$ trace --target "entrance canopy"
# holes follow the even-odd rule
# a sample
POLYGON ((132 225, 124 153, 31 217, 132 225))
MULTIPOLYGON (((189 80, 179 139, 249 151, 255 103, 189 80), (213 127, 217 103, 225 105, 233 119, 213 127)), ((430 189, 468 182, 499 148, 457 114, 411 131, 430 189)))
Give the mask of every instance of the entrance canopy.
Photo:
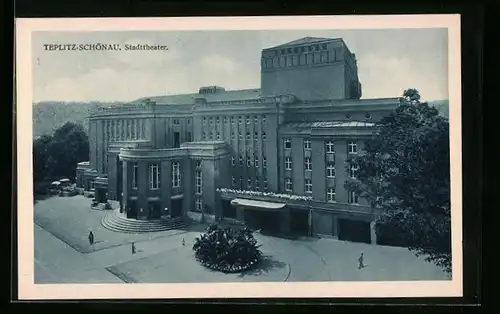
POLYGON ((278 203, 262 201, 253 200, 245 199, 241 199, 237 198, 239 199, 234 199, 231 201, 231 205, 235 206, 239 206, 257 209, 278 210, 283 208, 287 205, 283 203, 278 203))

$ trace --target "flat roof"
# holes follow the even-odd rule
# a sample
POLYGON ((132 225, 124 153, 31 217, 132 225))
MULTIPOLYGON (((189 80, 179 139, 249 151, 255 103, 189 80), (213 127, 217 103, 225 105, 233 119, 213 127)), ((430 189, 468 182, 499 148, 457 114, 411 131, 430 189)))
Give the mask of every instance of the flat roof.
POLYGON ((232 205, 236 205, 248 207, 267 209, 273 209, 275 210, 284 208, 287 205, 284 203, 280 203, 261 201, 247 199, 243 199, 237 198, 238 199, 233 199, 231 202, 232 205))

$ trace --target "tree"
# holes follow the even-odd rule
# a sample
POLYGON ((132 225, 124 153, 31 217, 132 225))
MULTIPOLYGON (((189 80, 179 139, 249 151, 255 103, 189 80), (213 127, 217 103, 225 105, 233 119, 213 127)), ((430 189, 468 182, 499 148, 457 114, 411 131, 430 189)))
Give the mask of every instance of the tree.
POLYGON ((81 125, 68 122, 58 129, 56 130, 48 147, 48 152, 47 167, 50 171, 51 176, 74 178, 76 174, 77 163, 79 162, 88 160, 89 152, 89 143, 87 134, 81 125))
POLYGON ((51 141, 53 137, 46 135, 44 135, 34 140, 33 145, 33 178, 34 182, 41 181, 46 178, 47 174, 47 161, 49 157, 48 148, 51 141))
POLYGON ((346 181, 345 187, 358 193, 382 211, 377 223, 379 231, 388 230, 402 243, 418 255, 425 255, 427 261, 436 263, 447 271, 451 271, 451 225, 450 202, 449 125, 447 118, 440 116, 437 110, 426 103, 421 103, 419 92, 413 88, 404 91, 402 104, 389 116, 384 118, 376 124, 377 130, 372 138, 366 142, 364 151, 349 159, 347 164, 355 163, 360 166, 355 179, 346 181))

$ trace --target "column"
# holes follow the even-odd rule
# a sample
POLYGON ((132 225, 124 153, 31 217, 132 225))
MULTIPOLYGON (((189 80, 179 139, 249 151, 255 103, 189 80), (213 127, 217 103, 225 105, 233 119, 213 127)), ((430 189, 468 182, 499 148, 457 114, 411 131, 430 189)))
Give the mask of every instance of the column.
MULTIPOLYGON (((181 159, 180 169, 181 173, 181 186, 183 190, 183 216, 186 216, 188 211, 191 211, 194 207, 194 200, 193 196, 194 188, 194 171, 191 170, 191 166, 192 160, 188 158, 181 159)), ((204 187, 202 182, 202 192, 204 187)), ((202 180, 204 175, 202 172, 202 180)))
POLYGON ((236 220, 237 220, 243 223, 245 222, 244 208, 241 206, 235 206, 236 216, 236 220))
POLYGON ((332 219, 332 236, 338 239, 339 233, 339 218, 337 216, 333 216, 332 219))
MULTIPOLYGON (((162 216, 170 216, 172 208, 171 205, 171 199, 172 181, 170 173, 171 173, 171 161, 161 161, 161 174, 160 172, 161 179, 161 186, 160 184, 161 192, 161 202, 162 216), (165 210, 167 208, 168 212, 165 210)), ((181 180, 181 186, 183 183, 181 180)))
POLYGON ((376 245, 377 243, 376 225, 376 221, 374 220, 370 222, 371 241, 371 244, 376 245))
POLYGON ((286 234, 290 233, 291 215, 290 209, 288 207, 284 207, 282 210, 281 214, 280 212, 281 217, 280 222, 280 232, 284 234, 286 234))
POLYGON ((124 212, 127 213, 128 203, 128 163, 125 159, 122 162, 122 170, 121 168, 122 174, 122 192, 121 203, 120 212, 124 212))
POLYGON ((138 162, 138 193, 137 191, 138 201, 137 199, 138 209, 137 218, 143 220, 147 220, 148 214, 148 191, 149 187, 148 176, 149 172, 148 165, 147 161, 142 160, 138 162))

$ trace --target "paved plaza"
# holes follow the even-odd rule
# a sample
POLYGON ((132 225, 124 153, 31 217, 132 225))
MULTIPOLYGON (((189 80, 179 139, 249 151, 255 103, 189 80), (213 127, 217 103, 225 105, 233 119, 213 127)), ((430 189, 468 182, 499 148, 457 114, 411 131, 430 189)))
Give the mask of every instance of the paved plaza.
POLYGON ((381 281, 404 280, 444 280, 449 279, 446 274, 433 264, 425 262, 423 258, 418 258, 406 249, 340 241, 332 239, 309 239, 291 240, 256 234, 265 258, 259 268, 242 274, 224 274, 206 269, 194 260, 191 248, 195 238, 199 235, 204 226, 196 225, 180 230, 138 234, 127 234, 110 231, 102 227, 100 221, 106 212, 90 209, 90 200, 82 196, 68 197, 56 197, 38 201, 35 205, 35 283, 155 283, 236 282, 333 281, 381 281), (361 252, 364 252, 366 268, 358 270, 357 260, 361 252), (95 235, 96 243, 90 247, 87 237, 90 229, 95 235), (137 254, 131 253, 131 241, 136 243, 137 254), (186 245, 181 245, 183 238, 186 245))

